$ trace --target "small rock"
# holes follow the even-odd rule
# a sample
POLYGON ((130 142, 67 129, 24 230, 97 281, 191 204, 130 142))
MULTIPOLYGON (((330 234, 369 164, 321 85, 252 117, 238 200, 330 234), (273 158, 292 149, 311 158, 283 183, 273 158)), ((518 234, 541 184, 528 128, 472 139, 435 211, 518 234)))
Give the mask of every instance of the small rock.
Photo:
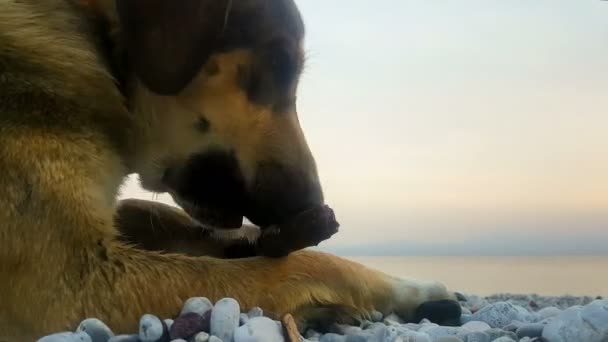
POLYGON ((469 308, 462 306, 461 305, 461 310, 462 314, 468 314, 468 315, 472 314, 471 310, 469 308))
POLYGON ((404 321, 397 315, 393 313, 391 313, 391 314, 385 317, 384 320, 385 321, 389 320, 392 321, 396 322, 400 324, 404 323, 404 321))
POLYGON ((183 339, 173 339, 175 340, 171 340, 171 342, 189 342, 183 339))
POLYGON ((206 332, 201 332, 197 334, 196 334, 194 338, 194 342, 208 342, 210 337, 210 335, 206 332))
POLYGON ((440 337, 434 340, 434 341, 439 342, 464 342, 463 340, 457 337, 453 336, 443 336, 445 337, 440 337))
POLYGON ((455 336, 453 337, 460 335, 463 331, 461 328, 457 327, 438 326, 440 327, 432 327, 428 329, 422 328, 418 331, 428 334, 431 338, 436 339, 440 337, 448 337, 455 336))
POLYGON ((307 330, 305 333, 304 337, 307 339, 316 338, 314 337, 319 338, 322 334, 318 332, 313 329, 307 329, 307 330))
POLYGON ((319 341, 322 342, 346 342, 346 336, 336 334, 332 333, 327 333, 329 334, 324 334, 320 339, 319 341))
POLYGON ((475 331, 467 334, 464 339, 464 342, 491 342, 491 339, 489 335, 483 332, 479 331, 475 331))
POLYGON ((92 342, 91 337, 87 334, 83 332, 60 332, 62 333, 57 333, 42 337, 36 342, 92 342))
POLYGON ((261 317, 263 316, 263 310, 259 307, 253 307, 247 314, 248 318, 261 317))
POLYGON ((418 323, 421 324, 427 324, 432 323, 431 321, 426 318, 424 318, 418 323))
POLYGON ((545 326, 544 324, 536 323, 528 323, 530 324, 525 324, 520 327, 516 330, 516 334, 519 339, 520 339, 524 337, 540 337, 542 336, 542 332, 545 326))
POLYGON ((472 319, 485 322, 494 328, 502 328, 515 320, 524 321, 521 311, 517 307, 510 303, 506 302, 495 302, 497 303, 490 304, 473 314, 472 319))
POLYGON ((165 325, 163 323, 157 316, 146 314, 141 317, 139 324, 139 337, 142 342, 152 342, 169 341, 169 335, 165 325))
POLYGON ((503 327, 503 330, 513 332, 517 331, 524 323, 519 321, 514 321, 503 327))
POLYGON ((408 330, 417 331, 420 329, 420 325, 419 324, 411 323, 407 323, 402 325, 403 328, 408 330))
POLYGON ((501 337, 492 341, 493 342, 517 342, 517 341, 508 337, 504 336, 502 337, 501 337))
POLYGON ((82 321, 77 328, 76 332, 84 332, 91 337, 92 342, 106 342, 114 335, 110 328, 104 323, 100 320, 95 318, 90 318, 82 321))
POLYGON ((210 336, 208 342, 224 342, 219 337, 215 336, 210 336))
POLYGON ((180 313, 180 316, 187 313, 192 313, 190 312, 196 313, 201 316, 206 312, 212 309, 213 305, 209 299, 205 297, 194 297, 187 299, 180 313))
POLYGON ((237 301, 231 298, 223 298, 217 302, 211 311, 210 328, 210 333, 224 341, 232 341, 235 330, 239 327, 240 307, 237 301))
POLYGON ((373 336, 368 334, 363 334, 361 335, 350 335, 346 336, 346 338, 345 342, 366 342, 371 340, 369 339, 373 339, 373 336))
POLYGON ((517 340, 517 335, 513 332, 505 331, 501 329, 497 328, 493 328, 485 331, 484 332, 489 335, 492 341, 502 337, 507 337, 514 340, 517 340))
POLYGON ((174 320, 172 319, 166 319, 162 321, 165 323, 165 324, 168 330, 170 331, 172 324, 173 326, 174 320))
POLYGON ((567 342, 574 341, 597 342, 603 342, 608 341, 608 300, 597 300, 581 308, 572 307, 565 310, 546 325, 542 333, 542 337, 549 342, 567 342))
POLYGON ((175 319, 171 327, 169 335, 172 340, 177 339, 187 339, 205 330, 205 323, 203 317, 197 313, 193 312, 188 312, 181 315, 175 319))
POLYGON ((382 313, 378 311, 373 311, 371 314, 370 318, 372 322, 380 322, 382 321, 384 317, 382 313))
POLYGON ((124 335, 117 335, 109 339, 108 342, 140 342, 139 335, 135 334, 131 335, 127 335, 123 334, 124 335))
POLYGON ((474 321, 473 316, 472 314, 462 314, 460 318, 460 322, 462 326, 463 325, 470 321, 474 321))
POLYGON ((553 306, 549 307, 547 307, 542 309, 537 312, 537 314, 540 318, 542 320, 552 317, 558 316, 558 315, 563 311, 558 308, 553 306))
MULTIPOLYGON (((254 317, 248 321, 248 323, 235 330, 234 337, 234 342, 257 342, 274 341, 281 342, 285 341, 283 334, 281 325, 269 318, 265 317, 254 317)), ((299 335, 297 340, 299 342, 299 335)))
POLYGON ((492 328, 487 323, 480 321, 470 321, 461 326, 461 328, 467 330, 471 332, 484 331, 492 328))
POLYGON ((239 325, 241 326, 245 324, 246 324, 249 319, 249 316, 247 314, 241 313, 239 317, 239 325))

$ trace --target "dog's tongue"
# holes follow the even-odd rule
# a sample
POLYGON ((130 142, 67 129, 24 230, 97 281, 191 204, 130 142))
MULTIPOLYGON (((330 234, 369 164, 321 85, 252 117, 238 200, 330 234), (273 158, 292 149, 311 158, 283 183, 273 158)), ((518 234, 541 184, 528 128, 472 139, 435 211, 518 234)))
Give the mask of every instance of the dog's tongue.
POLYGON ((263 230, 262 234, 257 241, 257 247, 258 254, 271 257, 281 257, 298 250, 317 245, 321 242, 329 238, 338 231, 339 224, 336 220, 333 210, 328 205, 322 205, 307 210, 300 213, 290 220, 279 226, 269 227, 263 230))

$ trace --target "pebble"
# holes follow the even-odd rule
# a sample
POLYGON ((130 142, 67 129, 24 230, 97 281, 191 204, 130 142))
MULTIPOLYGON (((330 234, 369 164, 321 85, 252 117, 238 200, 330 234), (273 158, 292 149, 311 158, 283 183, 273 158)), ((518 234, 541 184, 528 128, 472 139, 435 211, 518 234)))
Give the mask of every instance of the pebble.
POLYGON ((232 341, 235 330, 239 327, 240 307, 237 301, 231 298, 223 298, 217 302, 211 311, 210 324, 210 331, 211 335, 216 336, 224 341, 232 341))
POLYGON ((493 329, 486 330, 485 333, 489 335, 492 341, 502 337, 507 337, 511 339, 516 340, 517 338, 516 334, 513 332, 511 332, 496 328, 491 328, 493 329))
POLYGON ((186 300, 180 313, 180 316, 189 313, 193 312, 203 316, 205 313, 213 308, 213 304, 208 298, 204 297, 193 297, 186 300))
POLYGON ((539 315, 540 320, 546 319, 552 317, 558 316, 558 315, 563 311, 558 308, 553 306, 549 307, 547 307, 542 309, 537 312, 538 317, 539 315))
POLYGON ((434 341, 439 342, 464 342, 463 340, 457 337, 453 336, 443 336, 445 337, 440 337, 434 340, 434 341))
POLYGON ((263 310, 259 307, 253 307, 247 314, 248 318, 261 317, 263 316, 263 310))
POLYGON ((207 342, 209 341, 210 335, 206 332, 201 332, 194 336, 194 342, 207 342))
POLYGON ((249 319, 249 316, 247 314, 243 313, 241 313, 239 317, 239 325, 241 325, 241 326, 247 323, 249 319))
POLYGON ((320 339, 319 341, 322 342, 346 342, 346 336, 332 333, 327 333, 329 334, 324 334, 320 339))
POLYGON ((540 323, 528 323, 530 324, 525 324, 520 327, 516 330, 516 334, 519 339, 526 337, 541 337, 543 331, 545 327, 545 325, 540 323))
POLYGON ((188 312, 181 315, 175 319, 171 327, 169 335, 172 340, 179 339, 187 339, 197 334, 198 332, 205 331, 207 327, 204 320, 202 316, 197 313, 193 312, 188 312))
POLYGON ((183 339, 173 339, 175 340, 171 340, 171 342, 189 342, 183 339))
POLYGON ((382 321, 384 317, 382 313, 378 311, 373 311, 371 314, 370 318, 372 322, 378 322, 382 321))
POLYGON ((482 331, 484 331, 492 328, 487 323, 480 321, 471 321, 466 323, 460 328, 473 332, 482 331))
POLYGON ((140 342, 139 335, 135 334, 129 335, 122 334, 124 335, 117 335, 109 339, 108 342, 140 342))
POLYGON ((470 333, 469 333, 465 336, 464 341, 465 342, 492 342, 490 336, 484 332, 479 331, 475 331, 470 333))
POLYGON ((567 342, 574 341, 597 342, 603 342, 608 341, 608 300, 596 300, 591 303, 583 307, 572 307, 563 311, 545 326, 542 333, 542 337, 548 342, 567 342))
POLYGON ((36 342, 92 342, 91 337, 87 334, 83 332, 63 332, 59 333, 52 334, 41 338, 36 342))
POLYGON ((139 337, 142 342, 153 342, 168 341, 168 332, 162 321, 157 317, 150 314, 146 314, 141 317, 139 324, 139 337))
POLYGON ((259 342, 272 341, 283 342, 284 340, 281 324, 267 317, 254 317, 249 320, 248 323, 236 329, 234 333, 234 342, 259 342))
POLYGON ((504 336, 502 337, 501 337, 492 341, 493 342, 517 342, 517 341, 508 337, 504 336))
POLYGON ((210 336, 208 342, 224 342, 219 337, 215 336, 210 336))
POLYGON ((163 321, 167 327, 168 330, 170 330, 174 322, 174 320, 172 319, 167 319, 163 320, 163 321))
POLYGON ((502 328, 509 324, 515 320, 523 321, 525 320, 519 308, 508 302, 496 302, 488 305, 473 314, 472 317, 474 320, 486 322, 493 328, 502 328))
POLYGON ((106 342, 115 335, 108 326, 100 320, 95 318, 90 318, 82 321, 77 328, 76 332, 83 332, 89 335, 92 341, 93 342, 106 342))

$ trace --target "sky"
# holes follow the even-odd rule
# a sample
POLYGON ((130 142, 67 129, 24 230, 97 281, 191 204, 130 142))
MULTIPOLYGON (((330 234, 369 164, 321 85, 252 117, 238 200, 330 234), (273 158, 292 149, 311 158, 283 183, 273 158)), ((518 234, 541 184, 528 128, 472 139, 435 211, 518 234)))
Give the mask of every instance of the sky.
MULTIPOLYGON (((346 255, 473 255, 608 254, 608 60, 608 1, 592 0, 298 0, 307 29, 306 45, 307 63, 298 94, 298 115, 318 166, 327 203, 333 207, 342 228, 319 248, 346 255)), ((124 185, 122 197, 152 198, 171 203, 167 195, 156 196, 140 189, 134 175, 124 185)))

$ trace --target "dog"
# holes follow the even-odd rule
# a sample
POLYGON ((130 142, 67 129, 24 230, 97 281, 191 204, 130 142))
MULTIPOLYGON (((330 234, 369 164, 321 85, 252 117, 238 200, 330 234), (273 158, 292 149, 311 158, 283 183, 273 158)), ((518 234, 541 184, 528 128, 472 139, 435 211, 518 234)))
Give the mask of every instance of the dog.
POLYGON ((183 0, 175 2, 158 0, 0 0, 0 243, 0 341, 28 342, 55 331, 73 330, 83 318, 97 317, 121 334, 137 330, 138 320, 145 312, 168 318, 178 313, 185 298, 204 295, 214 301, 227 297, 237 298, 242 309, 259 306, 276 319, 290 312, 300 323, 330 316, 342 321, 368 317, 373 310, 396 313, 410 321, 424 316, 436 321, 457 320, 460 314, 456 295, 440 283, 400 279, 330 254, 303 249, 277 259, 258 256, 228 257, 232 243, 199 232, 201 225, 211 226, 218 236, 242 226, 243 216, 262 229, 281 222, 299 212, 325 202, 315 162, 299 123, 296 107, 297 86, 304 62, 303 54, 304 24, 293 0, 183 0), (145 190, 170 193, 182 209, 139 200, 116 201, 118 191, 126 175, 137 173, 145 190))

